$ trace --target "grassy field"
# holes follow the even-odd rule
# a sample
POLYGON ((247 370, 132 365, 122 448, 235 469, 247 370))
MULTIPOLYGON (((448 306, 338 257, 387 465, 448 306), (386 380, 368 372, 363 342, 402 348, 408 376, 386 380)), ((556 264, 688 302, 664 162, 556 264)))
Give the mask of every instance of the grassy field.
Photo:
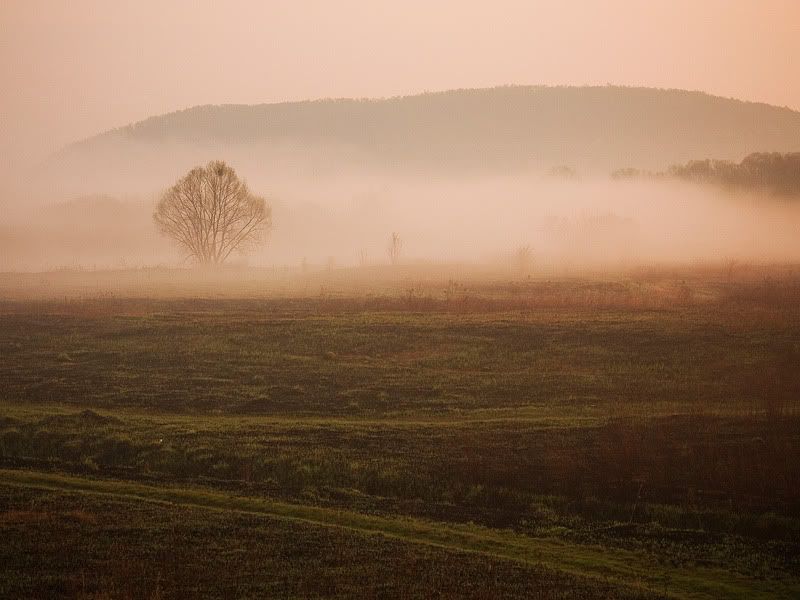
POLYGON ((6 299, 0 308, 0 597, 167 597, 213 596, 530 597, 555 598, 634 597, 797 597, 800 591, 800 289, 784 269, 767 280, 694 272, 671 278, 457 283, 422 283, 372 294, 335 292, 295 297, 165 299, 69 296, 58 300, 6 299))

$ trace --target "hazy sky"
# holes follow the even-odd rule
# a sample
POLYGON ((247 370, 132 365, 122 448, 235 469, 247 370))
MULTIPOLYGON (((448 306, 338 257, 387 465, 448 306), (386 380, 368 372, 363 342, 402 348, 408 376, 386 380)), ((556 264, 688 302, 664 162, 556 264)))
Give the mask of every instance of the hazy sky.
POLYGON ((0 169, 22 165, 73 140, 153 115, 204 103, 253 103, 336 96, 387 96, 431 90, 504 84, 619 84, 698 89, 721 95, 800 108, 800 0, 626 0, 468 1, 299 0, 247 2, 69 0, 65 1, 0 0, 0 74, 4 85, 0 99, 0 169))

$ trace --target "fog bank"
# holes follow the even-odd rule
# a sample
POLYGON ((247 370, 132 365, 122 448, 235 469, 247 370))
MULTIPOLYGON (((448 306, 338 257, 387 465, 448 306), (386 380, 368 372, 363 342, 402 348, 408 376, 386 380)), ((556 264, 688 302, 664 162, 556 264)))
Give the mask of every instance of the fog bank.
MULTIPOLYGON (((251 164, 237 170, 255 193, 265 196, 273 208, 273 226, 252 254, 234 257, 233 263, 255 266, 321 267, 328 268, 389 264, 388 241, 394 231, 402 238, 401 263, 472 263, 522 270, 529 274, 578 271, 587 268, 622 268, 658 263, 706 261, 787 262, 800 260, 800 202, 752 194, 731 195, 715 188, 670 182, 616 182, 596 176, 570 181, 533 172, 499 176, 392 176, 382 172, 333 171, 316 177, 301 177, 291 172, 280 175, 273 164, 266 175, 251 164)), ((0 230, 0 270, 45 270, 59 268, 122 268, 159 265, 184 267, 192 263, 155 230, 151 215, 161 191, 172 183, 165 175, 162 186, 121 195, 94 194, 48 202, 15 202, 0 230)), ((179 168, 164 166, 164 171, 180 172, 179 168)))

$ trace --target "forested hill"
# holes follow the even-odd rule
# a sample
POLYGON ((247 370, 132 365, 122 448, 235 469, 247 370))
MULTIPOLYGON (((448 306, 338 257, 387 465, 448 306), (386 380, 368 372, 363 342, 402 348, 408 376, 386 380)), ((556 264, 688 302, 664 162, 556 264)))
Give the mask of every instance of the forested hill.
POLYGON ((758 103, 746 102, 687 91, 620 87, 512 87, 460 90, 375 100, 339 99, 252 105, 200 106, 151 118, 132 125, 116 129, 70 146, 57 155, 62 159, 77 155, 124 153, 125 146, 134 143, 140 148, 173 142, 197 146, 280 148, 302 153, 304 148, 324 148, 324 157, 336 156, 383 168, 448 170, 475 169, 504 172, 566 165, 584 171, 606 172, 625 166, 658 169, 702 155, 737 160, 755 151, 800 151, 800 112, 758 103))

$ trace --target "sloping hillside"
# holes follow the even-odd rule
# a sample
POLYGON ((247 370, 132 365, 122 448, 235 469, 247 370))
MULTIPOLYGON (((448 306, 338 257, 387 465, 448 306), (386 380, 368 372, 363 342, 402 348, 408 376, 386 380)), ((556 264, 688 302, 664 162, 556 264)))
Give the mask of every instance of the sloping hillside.
POLYGON ((800 113, 789 109, 716 97, 697 92, 607 86, 601 87, 508 87, 472 90, 460 90, 378 100, 325 100, 274 104, 202 106, 160 116, 108 132, 66 148, 61 157, 107 149, 109 143, 124 144, 177 142, 202 145, 329 145, 350 148, 364 159, 386 166, 468 167, 506 170, 535 165, 569 164, 578 168, 611 168, 630 165, 655 168, 701 155, 737 159, 750 152, 800 150, 800 113))

